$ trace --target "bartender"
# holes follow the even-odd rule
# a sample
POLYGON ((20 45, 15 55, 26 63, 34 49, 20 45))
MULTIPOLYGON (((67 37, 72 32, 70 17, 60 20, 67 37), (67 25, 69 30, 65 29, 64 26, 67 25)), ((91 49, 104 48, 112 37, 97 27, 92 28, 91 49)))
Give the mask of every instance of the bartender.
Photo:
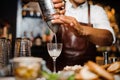
POLYGON ((90 5, 87 0, 66 0, 66 2, 64 2, 61 0, 52 0, 54 4, 54 7, 60 10, 60 12, 59 10, 60 15, 53 15, 54 19, 50 21, 54 24, 61 24, 60 28, 59 26, 59 30, 57 33, 57 38, 58 42, 62 42, 63 44, 63 49, 60 56, 57 59, 57 64, 56 62, 57 70, 57 71, 61 70, 66 66, 83 65, 88 61, 90 60, 95 62, 95 59, 97 55, 96 46, 96 45, 101 46, 109 46, 115 43, 115 35, 113 30, 111 26, 107 16, 103 8, 99 6, 95 5, 90 5))

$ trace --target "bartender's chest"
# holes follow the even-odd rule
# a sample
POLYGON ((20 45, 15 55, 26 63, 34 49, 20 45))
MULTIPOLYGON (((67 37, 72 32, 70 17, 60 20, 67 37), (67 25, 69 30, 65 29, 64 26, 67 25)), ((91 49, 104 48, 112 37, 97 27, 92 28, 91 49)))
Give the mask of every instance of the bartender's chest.
MULTIPOLYGON (((84 23, 88 23, 88 8, 83 8, 85 9, 81 8, 77 8, 79 9, 67 9, 65 15, 74 17, 74 19, 75 17, 77 21, 84 23)), ((93 19, 92 16, 92 14, 90 14, 90 18, 92 18, 91 20, 92 20, 91 23, 94 21, 94 17, 93 19)))

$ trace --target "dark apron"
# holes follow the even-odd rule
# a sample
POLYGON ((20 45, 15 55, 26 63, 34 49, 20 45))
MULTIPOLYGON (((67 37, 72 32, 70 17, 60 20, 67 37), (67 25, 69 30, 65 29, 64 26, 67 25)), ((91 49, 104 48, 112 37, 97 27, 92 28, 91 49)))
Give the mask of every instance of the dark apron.
MULTIPOLYGON (((63 44, 63 49, 60 56, 57 58, 57 63, 56 61, 57 66, 56 64, 58 70, 62 70, 64 66, 65 67, 67 65, 71 66, 76 65, 85 65, 83 64, 89 60, 95 61, 96 53, 96 49, 95 45, 88 41, 90 40, 87 40, 87 37, 81 36, 75 34, 67 27, 62 27, 60 33, 62 33, 62 36, 61 34, 57 34, 57 36, 58 42, 62 42, 63 44)), ((84 26, 87 27, 89 26, 84 26)))
MULTIPOLYGON (((57 70, 57 71, 62 70, 65 66, 69 65, 67 66, 80 65, 84 65, 84 63, 85 63, 89 60, 95 61, 96 53, 96 46, 87 39, 87 37, 83 36, 78 35, 80 34, 75 34, 74 30, 69 27, 60 27, 58 32, 57 33, 57 38, 58 42, 62 42, 63 44, 63 49, 60 56, 58 57, 56 62, 57 70)), ((90 25, 90 7, 88 7, 88 24, 80 23, 80 24, 85 26, 86 27, 93 27, 91 26, 90 25)))

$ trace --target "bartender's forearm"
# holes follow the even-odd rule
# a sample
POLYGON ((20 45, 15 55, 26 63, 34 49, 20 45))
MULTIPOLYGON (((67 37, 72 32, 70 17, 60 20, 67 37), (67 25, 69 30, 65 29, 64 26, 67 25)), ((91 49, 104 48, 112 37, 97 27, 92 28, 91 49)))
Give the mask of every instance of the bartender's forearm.
POLYGON ((97 29, 90 27, 84 27, 83 29, 83 33, 84 31, 87 36, 88 40, 97 45, 103 46, 107 46, 111 45, 113 41, 113 37, 110 31, 103 29, 97 29))

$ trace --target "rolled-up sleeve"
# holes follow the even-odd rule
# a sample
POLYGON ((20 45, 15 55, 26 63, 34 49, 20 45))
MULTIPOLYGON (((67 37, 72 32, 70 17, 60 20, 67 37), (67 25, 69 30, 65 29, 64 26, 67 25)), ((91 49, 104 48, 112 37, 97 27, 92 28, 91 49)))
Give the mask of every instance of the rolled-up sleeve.
POLYGON ((116 39, 114 31, 110 25, 110 23, 108 19, 107 15, 105 11, 102 7, 98 6, 95 6, 94 9, 93 7, 91 12, 95 12, 90 15, 92 15, 93 23, 93 27, 96 28, 109 30, 112 34, 113 36, 113 45, 115 43, 116 39))

